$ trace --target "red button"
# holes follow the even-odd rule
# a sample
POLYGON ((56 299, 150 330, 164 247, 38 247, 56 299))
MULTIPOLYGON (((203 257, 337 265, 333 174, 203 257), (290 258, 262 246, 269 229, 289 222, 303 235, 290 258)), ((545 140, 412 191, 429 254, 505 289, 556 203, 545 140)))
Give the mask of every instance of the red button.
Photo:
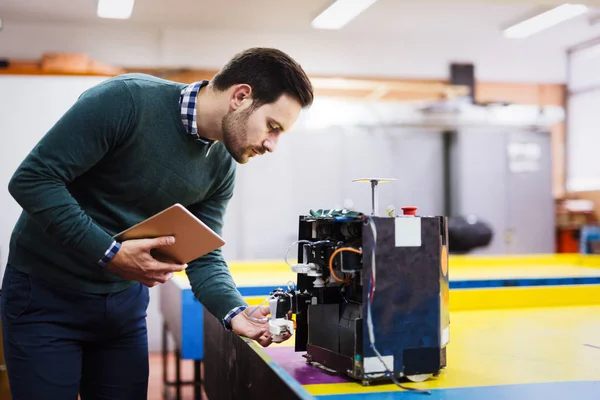
POLYGON ((405 207, 402 207, 403 213, 405 215, 416 215, 416 212, 418 208, 413 206, 409 206, 405 207))

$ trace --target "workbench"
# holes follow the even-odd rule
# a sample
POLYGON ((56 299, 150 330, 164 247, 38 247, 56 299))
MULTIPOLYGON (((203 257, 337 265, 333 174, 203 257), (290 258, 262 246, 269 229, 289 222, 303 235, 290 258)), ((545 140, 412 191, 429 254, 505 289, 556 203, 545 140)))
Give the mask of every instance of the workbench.
MULTIPOLYGON (((600 399, 600 262, 598 256, 554 255, 518 257, 450 257, 451 292, 450 297, 451 323, 448 350, 448 367, 437 377, 421 383, 406 382, 406 386, 430 390, 430 396, 403 390, 392 384, 365 386, 341 376, 334 376, 306 363, 301 353, 294 352, 293 340, 263 348, 255 342, 226 331, 193 297, 185 274, 179 274, 161 288, 161 310, 165 315, 165 326, 174 337, 182 357, 205 361, 205 389, 210 399, 264 398, 307 399, 393 399, 412 398, 435 399, 551 399, 555 398, 600 399), (181 300, 179 306, 172 301, 178 296, 181 300), (163 301, 163 292, 170 294, 163 301)), ((284 287, 296 278, 284 264, 270 261, 234 263, 230 265, 235 282, 250 304, 260 304, 274 287, 284 287)))

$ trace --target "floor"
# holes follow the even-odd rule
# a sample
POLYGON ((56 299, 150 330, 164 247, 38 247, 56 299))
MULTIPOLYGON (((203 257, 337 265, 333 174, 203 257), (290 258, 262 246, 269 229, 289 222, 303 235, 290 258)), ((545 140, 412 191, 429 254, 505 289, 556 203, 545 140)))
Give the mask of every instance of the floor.
MULTIPOLYGON (((154 353, 150 355, 150 366, 149 389, 148 400, 164 400, 163 393, 163 377, 162 358, 161 353, 154 353)), ((192 361, 183 360, 181 366, 181 370, 182 380, 193 380, 193 365, 192 361)), ((174 356, 170 356, 168 363, 168 380, 175 380, 175 360, 174 356)), ((184 386, 182 389, 182 400, 193 400, 193 388, 184 386)), ((203 400, 208 400, 204 393, 203 400)), ((173 389, 172 393, 175 393, 173 389)))

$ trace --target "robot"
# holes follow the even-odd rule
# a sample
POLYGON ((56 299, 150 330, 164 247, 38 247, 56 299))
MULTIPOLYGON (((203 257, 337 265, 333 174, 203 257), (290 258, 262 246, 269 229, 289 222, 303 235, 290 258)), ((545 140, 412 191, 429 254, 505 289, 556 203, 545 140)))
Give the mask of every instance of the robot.
POLYGON ((295 334, 295 351, 304 353, 308 363, 331 372, 346 375, 366 385, 376 382, 391 380, 402 387, 398 380, 422 381, 439 374, 446 365, 446 347, 449 342, 449 298, 447 217, 418 215, 416 207, 404 207, 402 215, 396 215, 393 209, 387 209, 387 216, 377 216, 377 186, 381 179, 369 178, 360 181, 370 182, 372 190, 372 215, 346 210, 319 210, 299 217, 298 241, 291 246, 298 245, 298 264, 288 264, 297 275, 297 284, 286 289, 276 289, 269 297, 271 312, 269 323, 274 342, 281 341, 284 334, 295 334))

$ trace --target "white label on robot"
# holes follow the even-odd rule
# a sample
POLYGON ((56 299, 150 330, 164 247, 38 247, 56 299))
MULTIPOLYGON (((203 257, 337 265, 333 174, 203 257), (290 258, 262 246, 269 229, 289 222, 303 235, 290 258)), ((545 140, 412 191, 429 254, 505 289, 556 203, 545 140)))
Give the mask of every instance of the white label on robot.
POLYGON ((395 220, 395 247, 421 247, 421 218, 417 217, 397 217, 395 220))
POLYGON ((441 342, 441 346, 445 346, 449 341, 449 327, 446 327, 442 332, 441 342))
POLYGON ((382 356, 383 362, 384 360, 385 365, 383 365, 378 357, 368 357, 364 358, 364 362, 363 367, 366 374, 372 373, 385 372, 386 370, 386 365, 389 370, 393 370, 394 366, 394 359, 393 354, 389 356, 382 356))

